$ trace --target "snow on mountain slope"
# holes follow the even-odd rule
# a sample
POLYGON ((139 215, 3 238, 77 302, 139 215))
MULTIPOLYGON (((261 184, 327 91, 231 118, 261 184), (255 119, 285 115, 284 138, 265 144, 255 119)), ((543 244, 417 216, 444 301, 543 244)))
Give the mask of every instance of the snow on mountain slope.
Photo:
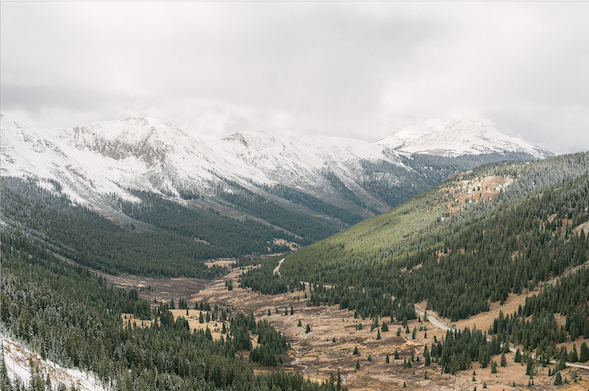
POLYGON ((135 200, 129 189, 160 193, 176 197, 186 193, 213 196, 221 189, 230 191, 233 182, 257 191, 254 185, 283 185, 297 188, 332 203, 339 203, 343 198, 333 186, 327 172, 334 174, 358 197, 379 209, 386 210, 387 206, 365 184, 371 181, 386 181, 390 186, 399 185, 402 176, 406 182, 408 175, 392 174, 394 167, 408 173, 413 169, 400 163, 413 152, 454 157, 466 154, 483 154, 508 151, 523 152, 539 158, 546 156, 549 152, 529 145, 522 141, 502 134, 487 125, 468 120, 454 121, 431 120, 405 129, 383 140, 373 143, 343 138, 277 135, 261 131, 235 133, 222 139, 209 138, 184 132, 171 124, 148 118, 129 118, 121 120, 100 122, 64 129, 36 129, 18 123, 1 114, 0 175, 37 177, 47 187, 52 179, 60 184, 64 192, 77 202, 104 211, 112 200, 112 195, 129 200, 135 200), (376 163, 371 167, 389 167, 387 171, 366 171, 366 162, 376 163))
POLYGON ((101 386, 99 381, 91 374, 83 372, 76 368, 65 368, 49 360, 44 360, 39 356, 20 344, 5 336, 0 333, 0 341, 2 345, 6 368, 11 382, 14 382, 17 377, 27 386, 31 377, 30 372, 29 359, 32 358, 35 365, 44 378, 49 375, 52 383, 52 387, 56 390, 60 383, 65 385, 68 390, 73 386, 80 391, 103 391, 106 389, 101 386))
POLYGON ((381 145, 406 152, 454 157, 464 155, 473 155, 493 153, 514 152, 527 153, 536 158, 545 158, 554 154, 542 148, 532 146, 517 138, 508 136, 497 131, 492 125, 467 119, 459 120, 448 120, 432 119, 427 121, 410 126, 378 142, 381 145))
POLYGON ((68 129, 35 129, 17 123, 2 114, 1 164, 0 171, 2 175, 19 176, 26 175, 55 180, 62 184, 65 192, 78 202, 91 204, 97 202, 97 194, 106 195, 115 194, 126 199, 134 199, 126 192, 127 188, 178 195, 180 190, 203 194, 211 194, 227 180, 245 184, 252 182, 264 185, 282 184, 304 188, 316 188, 326 185, 319 172, 329 170, 348 181, 353 181, 361 170, 360 159, 385 160, 398 165, 399 161, 384 154, 381 146, 356 140, 306 136, 284 137, 262 132, 236 133, 221 140, 193 136, 169 124, 146 118, 130 118, 118 121, 100 122, 68 129))
POLYGON ((351 180, 362 173, 361 160, 386 160, 397 165, 402 166, 399 160, 384 155, 382 147, 376 144, 350 139, 340 138, 305 136, 291 136, 275 135, 265 132, 253 132, 235 133, 223 139, 225 150, 232 155, 263 172, 270 180, 286 185, 304 187, 321 185, 317 174, 323 170, 329 170, 351 180))

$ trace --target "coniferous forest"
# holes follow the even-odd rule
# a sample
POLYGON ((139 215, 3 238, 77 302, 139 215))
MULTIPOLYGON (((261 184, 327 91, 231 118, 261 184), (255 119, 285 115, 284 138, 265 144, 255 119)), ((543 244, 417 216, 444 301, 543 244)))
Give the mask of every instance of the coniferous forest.
MULTIPOLYGON (((505 301, 510 293, 518 294, 539 289, 550 279, 561 276, 568 270, 581 265, 580 271, 562 278, 557 285, 548 287, 538 296, 532 296, 518 314, 501 317, 489 333, 495 335, 499 344, 522 343, 527 350, 540 349, 537 354, 547 359, 561 357, 555 345, 587 334, 589 313, 587 309, 589 238, 585 231, 574 229, 589 221, 589 154, 581 153, 530 163, 495 163, 481 167, 462 177, 451 180, 409 201, 390 212, 359 224, 346 231, 287 256, 279 276, 271 273, 278 260, 267 260, 267 264, 244 275, 240 284, 265 293, 275 293, 300 289, 300 281, 309 281, 311 289, 308 306, 334 305, 357 312, 362 318, 389 317, 398 321, 417 318, 412 304, 426 300, 429 308, 452 320, 462 319, 489 310, 489 303, 505 301), (467 203, 461 206, 459 212, 450 214, 445 201, 451 198, 446 190, 459 181, 466 181, 489 176, 513 177, 517 180, 490 202, 467 203), (566 316, 566 326, 557 327, 553 314, 566 316), (406 229, 415 219, 420 222, 418 230, 406 229), (525 320, 533 314, 533 321, 525 320)), ((470 354, 470 360, 480 361, 482 354, 470 354)))
MULTIPOLYGON (((240 265, 259 265, 242 274, 239 285, 268 295, 305 290, 305 282, 309 284, 308 306, 330 305, 355 312, 356 317, 395 321, 404 323, 418 317, 413 305, 426 300, 428 308, 453 321, 488 311, 490 303, 503 303, 509 295, 534 292, 514 314, 501 313, 489 330, 453 330, 424 349, 423 358, 438 363, 443 373, 456 373, 478 362, 482 368, 495 364, 489 357, 508 351, 511 344, 522 345, 526 360, 533 356, 544 366, 555 359, 561 369, 565 362, 587 362, 589 351, 585 343, 568 350, 558 344, 589 336, 589 235, 577 228, 589 222, 589 153, 583 153, 533 162, 492 163, 451 179, 381 215, 287 255, 279 273, 274 272, 281 256, 262 260, 242 259, 240 265), (474 183, 490 176, 514 182, 498 191, 492 200, 468 198, 459 204, 457 195, 476 190, 474 183), (565 318, 560 326, 555 317, 565 318)), ((224 307, 221 312, 230 325, 216 341, 209 330, 190 331, 186 318, 174 318, 167 304, 152 305, 139 297, 137 291, 116 289, 89 269, 163 277, 186 276, 214 279, 227 271, 222 267, 205 267, 203 259, 240 255, 245 245, 252 254, 272 245, 271 238, 293 239, 294 235, 251 220, 226 222, 227 218, 201 208, 187 209, 161 197, 138 192, 139 205, 120 200, 121 209, 137 226, 118 225, 81 206, 71 204, 67 197, 49 193, 28 180, 8 178, 2 188, 3 214, 13 227, 2 231, 2 286, 0 318, 5 332, 24 343, 42 356, 66 367, 76 366, 94 373, 101 382, 118 390, 268 390, 279 387, 283 390, 345 390, 336 376, 320 384, 280 369, 290 344, 268 321, 224 307), (123 313, 148 322, 145 327, 123 320, 123 313), (273 369, 255 375, 254 364, 273 369), (254 348, 250 338, 258 339, 254 348)), ((226 202, 270 221, 280 214, 278 209, 261 210, 255 194, 224 195, 226 202)), ((344 221, 354 222, 353 216, 283 189, 276 190, 344 221)), ((316 240, 328 226, 312 231, 312 220, 297 221, 297 214, 287 215, 292 230, 316 240)), ((2 390, 23 390, 22 383, 9 381, 4 367, 0 369, 2 390)), ((32 372, 28 390, 44 390, 43 378, 32 372)))
MULTIPOLYGON (((285 390, 336 390, 336 378, 322 384, 303 379, 302 374, 289 374, 281 370, 255 375, 251 363, 258 363, 268 367, 278 366, 289 343, 265 320, 257 321, 250 315, 228 311, 230 327, 220 340, 213 340, 209 329, 191 332, 184 317, 173 318, 166 303, 152 308, 132 290, 128 292, 114 288, 85 268, 60 260, 41 245, 21 234, 2 232, 2 267, 1 320, 6 332, 29 345, 45 359, 49 359, 66 367, 74 366, 92 372, 106 385, 119 390, 268 390, 278 387, 285 390), (134 314, 138 318, 155 320, 148 328, 124 322, 121 316, 122 312, 134 314), (252 349, 250 335, 258 336, 258 346, 252 349)), ((18 380, 13 383, 8 379, 5 364, 1 362, 0 379, 3 391, 45 390, 46 382, 38 373, 32 372, 27 388, 18 380)))

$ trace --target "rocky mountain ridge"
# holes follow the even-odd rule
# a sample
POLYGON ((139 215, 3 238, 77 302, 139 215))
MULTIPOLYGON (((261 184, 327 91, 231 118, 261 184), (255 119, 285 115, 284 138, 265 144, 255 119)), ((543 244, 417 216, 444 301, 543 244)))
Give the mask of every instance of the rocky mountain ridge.
POLYGON ((272 189, 286 187, 347 210, 364 218, 386 210, 441 181, 450 174, 490 160, 542 158, 551 153, 500 133, 486 125, 466 120, 455 122, 433 120, 404 129, 385 139, 371 143, 352 139, 301 135, 289 136, 260 131, 239 132, 220 139, 190 134, 168 123, 148 118, 130 118, 59 129, 36 129, 16 122, 2 114, 1 121, 1 176, 38 178, 40 185, 52 188, 51 181, 59 183, 61 190, 77 203, 91 206, 104 214, 115 216, 111 200, 115 198, 138 202, 132 191, 144 191, 175 199, 199 198, 218 201, 220 193, 240 192, 244 189, 290 207, 293 201, 275 198, 272 189))

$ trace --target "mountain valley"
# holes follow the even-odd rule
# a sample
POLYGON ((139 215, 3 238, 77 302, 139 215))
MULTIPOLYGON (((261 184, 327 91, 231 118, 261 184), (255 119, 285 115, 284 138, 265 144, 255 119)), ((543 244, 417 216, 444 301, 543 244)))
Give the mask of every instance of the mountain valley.
MULTIPOLYGON (((261 132, 240 133, 210 142, 153 119, 132 119, 87 125, 71 129, 31 129, 2 116, 2 286, 0 314, 2 336, 65 368, 78 368, 109 390, 238 390, 511 389, 586 389, 589 384, 589 210, 589 152, 558 156, 500 134, 489 126, 471 121, 427 121, 374 143, 317 137, 272 135, 261 132), (451 331, 437 328, 434 318, 451 331)), ((25 364, 27 387, 40 390, 48 375, 46 366, 25 364)), ((13 372, 0 368, 1 389, 16 390, 13 372)))

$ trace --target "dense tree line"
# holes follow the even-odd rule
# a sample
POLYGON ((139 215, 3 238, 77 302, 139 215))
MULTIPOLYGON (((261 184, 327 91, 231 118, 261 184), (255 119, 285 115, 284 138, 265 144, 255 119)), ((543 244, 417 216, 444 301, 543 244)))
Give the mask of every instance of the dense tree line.
MULTIPOLYGON (((525 350, 535 350, 538 357, 552 358, 559 359, 561 354, 557 348, 557 344, 575 340, 579 337, 589 338, 589 268, 584 267, 579 270, 560 279, 556 284, 546 286, 540 294, 528 297, 524 306, 514 313, 505 317, 502 312, 494 322, 488 333, 505 336, 512 344, 522 344, 525 350), (554 314, 559 314, 566 317, 565 325, 559 326, 554 314)), ((579 355, 575 358, 567 356, 567 361, 580 361, 579 355)), ((584 362, 588 360, 589 356, 582 357, 584 362)))
MULTIPOLYGON (((9 241, 9 234, 3 233, 0 326, 12 337, 20 340, 42 356, 67 367, 75 366, 92 372, 106 385, 118 390, 266 390, 276 387, 295 390, 335 390, 336 384, 332 381, 320 384, 305 380, 301 374, 288 374, 283 371, 255 375, 251 364, 242 355, 249 354, 252 361, 273 365, 279 364, 279 357, 288 347, 286 340, 264 320, 256 322, 253 316, 238 314, 230 320, 231 327, 221 340, 213 340, 209 329, 190 332, 187 321, 182 317, 174 318, 165 304, 153 309, 132 291, 128 292, 110 287, 85 268, 62 261, 41 246, 24 239, 9 241), (139 316, 149 316, 156 320, 148 327, 139 327, 129 322, 124 324, 120 314, 131 309, 139 316), (259 349, 251 350, 250 333, 258 335, 259 349)), ((34 378, 26 389, 21 384, 12 384, 5 376, 5 366, 3 361, 0 365, 0 378, 3 390, 44 390, 46 384, 34 378)))
MULTIPOLYGON (((310 303, 339 303, 352 308, 363 307, 366 315, 382 314, 383 309, 391 307, 391 298, 403 299, 409 304, 424 300, 441 315, 456 320, 488 310, 488 301, 504 301, 510 292, 519 293, 526 289, 533 289, 541 282, 563 273, 566 269, 586 262, 589 256, 589 244, 586 235, 573 233, 572 228, 589 220, 587 209, 589 197, 589 160, 586 153, 555 158, 552 163, 544 161, 530 164, 499 165, 471 175, 496 175, 502 171, 517 176, 523 185, 512 188, 521 195, 517 197, 507 196, 512 187, 505 191, 494 204, 480 202, 476 205, 467 205, 464 210, 445 222, 423 228, 415 235, 397 242, 394 248, 366 249, 358 247, 348 250, 346 244, 330 240, 319 242, 288 256, 281 268, 281 278, 308 281, 319 287, 328 284, 335 288, 312 292, 310 303), (542 184, 530 185, 541 173, 545 174, 542 184), (563 166, 565 174, 558 175, 563 166)), ((433 201, 439 195, 434 190, 411 201, 416 210, 433 201)), ((246 274, 243 282, 249 282, 246 274)))
POLYGON ((236 189, 236 191, 230 192, 221 192, 217 195, 225 201, 229 203, 236 209, 262 219, 272 224, 283 228, 302 238, 299 242, 306 245, 334 234, 339 231, 335 224, 326 222, 326 220, 310 216, 308 214, 289 209, 279 205, 236 184, 232 184, 236 189))
POLYGON ((121 206, 123 212, 136 219, 165 230, 173 232, 188 238, 204 241, 208 243, 196 242, 205 246, 213 253, 209 258, 228 257, 235 257, 248 254, 267 254, 270 247, 270 252, 286 251, 289 247, 273 245, 273 238, 280 238, 288 241, 297 240, 293 236, 262 223, 249 219, 239 221, 223 216, 216 212, 186 205, 181 205, 175 202, 164 199, 154 193, 136 191, 132 193, 141 199, 141 203, 122 202, 121 206))
POLYGON ((279 257, 275 257, 265 260, 256 260, 248 263, 254 263, 259 264, 259 266, 250 270, 241 276, 240 281, 240 287, 244 288, 251 287, 254 291, 258 291, 264 294, 278 294, 296 290, 303 290, 304 286, 300 281, 290 277, 282 277, 278 274, 273 272, 279 262, 279 257))
POLYGON ((335 218, 349 225, 352 225, 362 221, 362 217, 361 217, 346 210, 333 205, 319 199, 296 189, 278 184, 272 187, 267 186, 264 189, 270 193, 290 201, 297 204, 302 205, 310 209, 335 218))
POLYGON ((286 251, 289 247, 273 244, 274 237, 294 241, 293 236, 253 220, 238 221, 222 216, 214 212, 193 207, 186 207, 152 194, 139 192, 135 194, 143 200, 139 203, 120 201, 121 210, 134 219, 134 223, 124 227, 116 224, 84 206, 74 204, 61 193, 54 194, 38 186, 37 181, 2 177, 2 214, 5 221, 51 244, 55 252, 81 264, 113 274, 126 273, 162 277, 175 277, 182 276, 204 278, 213 278, 222 274, 226 270, 218 267, 207 268, 202 260, 225 257, 236 257, 246 254, 261 254, 286 251))
MULTIPOLYGON (((345 184, 336 174, 329 170, 327 170, 322 173, 329 182, 332 188, 345 199, 358 206, 362 208, 366 208, 367 206, 364 201, 359 198, 353 191, 348 188, 345 184)), ((376 210, 372 212, 378 213, 376 210)))
POLYGON ((470 369, 475 361, 479 362, 482 368, 486 368, 490 363, 491 356, 500 354, 503 350, 500 341, 495 337, 488 342, 486 334, 479 330, 475 329, 471 331, 467 328, 463 330, 448 330, 443 341, 432 342, 430 355, 442 368, 445 373, 455 374, 457 371, 470 369))

